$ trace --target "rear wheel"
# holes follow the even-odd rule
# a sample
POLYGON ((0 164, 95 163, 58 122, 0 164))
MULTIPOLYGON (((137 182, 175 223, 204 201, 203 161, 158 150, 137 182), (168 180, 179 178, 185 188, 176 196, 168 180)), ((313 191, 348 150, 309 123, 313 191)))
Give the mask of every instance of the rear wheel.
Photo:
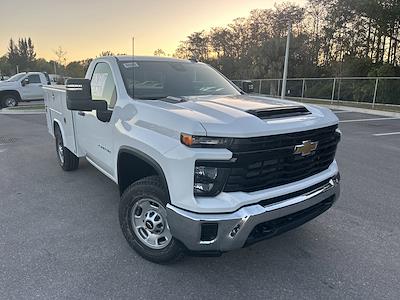
POLYGON ((69 149, 64 146, 63 142, 63 138, 60 130, 58 126, 56 126, 55 131, 56 150, 58 159, 60 165, 64 171, 70 171, 75 170, 78 168, 79 164, 79 158, 72 153, 69 149))
POLYGON ((12 95, 5 95, 3 98, 3 106, 6 107, 14 107, 18 105, 18 98, 16 96, 12 95))
POLYGON ((130 246, 141 256, 150 261, 158 263, 168 263, 178 260, 183 257, 184 249, 183 245, 177 240, 172 237, 168 223, 166 210, 167 198, 167 193, 162 185, 158 176, 150 176, 142 179, 130 185, 122 195, 119 210, 119 215, 120 225, 124 235, 130 246))

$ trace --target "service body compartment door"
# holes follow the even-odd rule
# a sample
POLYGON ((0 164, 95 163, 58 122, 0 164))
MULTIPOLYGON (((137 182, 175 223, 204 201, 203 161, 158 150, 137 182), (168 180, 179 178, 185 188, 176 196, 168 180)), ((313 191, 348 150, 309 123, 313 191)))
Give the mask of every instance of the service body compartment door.
POLYGON ((76 147, 75 138, 74 123, 73 116, 71 111, 67 109, 66 100, 66 91, 65 86, 47 86, 44 88, 45 92, 45 98, 46 114, 49 132, 54 136, 53 130, 56 122, 61 130, 63 137, 64 146, 77 156, 82 156, 78 152, 76 147))

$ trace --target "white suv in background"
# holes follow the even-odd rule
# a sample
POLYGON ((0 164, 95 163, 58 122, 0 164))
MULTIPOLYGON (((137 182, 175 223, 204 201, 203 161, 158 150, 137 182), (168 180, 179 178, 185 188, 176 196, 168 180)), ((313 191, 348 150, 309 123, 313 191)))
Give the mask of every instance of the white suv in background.
POLYGON ((5 81, 0 81, 0 107, 10 107, 17 106, 18 102, 25 101, 41 100, 44 98, 43 85, 50 84, 50 80, 47 73, 37 72, 28 72, 26 73, 19 73, 13 76, 5 81))

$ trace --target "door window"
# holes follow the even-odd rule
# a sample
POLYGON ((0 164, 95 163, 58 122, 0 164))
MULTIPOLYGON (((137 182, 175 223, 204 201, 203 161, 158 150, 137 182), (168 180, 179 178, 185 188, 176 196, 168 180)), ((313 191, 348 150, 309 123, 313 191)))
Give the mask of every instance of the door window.
POLYGON ((108 108, 114 108, 117 98, 116 87, 110 66, 106 63, 98 63, 96 66, 92 76, 91 82, 92 98, 94 100, 105 100, 108 104, 108 108))
POLYGON ((26 78, 28 78, 30 84, 34 84, 41 83, 40 76, 38 75, 30 75, 26 78))

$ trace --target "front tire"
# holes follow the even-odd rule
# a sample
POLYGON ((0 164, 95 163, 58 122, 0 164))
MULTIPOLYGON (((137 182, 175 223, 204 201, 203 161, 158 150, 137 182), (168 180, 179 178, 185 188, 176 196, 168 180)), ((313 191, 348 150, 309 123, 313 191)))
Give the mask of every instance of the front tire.
POLYGON ((18 98, 16 96, 12 95, 5 95, 2 102, 4 107, 13 107, 18 106, 18 98))
POLYGON ((72 153, 69 149, 65 147, 63 143, 63 139, 61 131, 58 126, 56 126, 55 131, 55 135, 56 147, 57 157, 60 165, 64 171, 72 171, 77 169, 79 165, 79 158, 72 153))
POLYGON ((121 198, 119 209, 119 220, 122 231, 128 243, 139 255, 148 260, 157 263, 168 263, 182 259, 184 252, 184 247, 179 241, 172 237, 167 220, 166 207, 168 201, 167 192, 163 186, 158 176, 150 176, 137 181, 132 184, 126 189, 121 198))

